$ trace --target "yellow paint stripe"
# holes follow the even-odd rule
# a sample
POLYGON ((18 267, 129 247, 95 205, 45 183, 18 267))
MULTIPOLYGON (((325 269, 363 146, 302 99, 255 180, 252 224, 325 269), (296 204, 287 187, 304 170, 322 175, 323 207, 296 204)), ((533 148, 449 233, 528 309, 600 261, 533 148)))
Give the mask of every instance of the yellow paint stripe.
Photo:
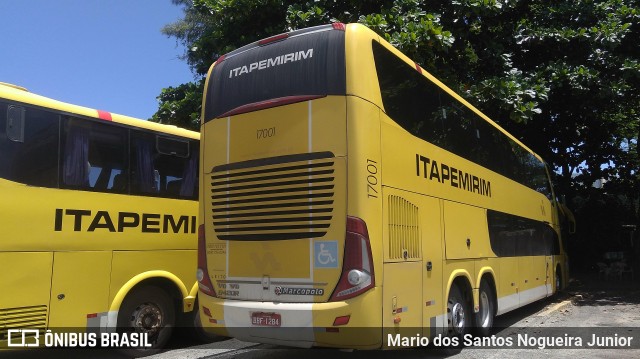
POLYGON ((555 305, 541 313, 536 316, 547 316, 555 311, 556 311, 565 306, 571 303, 571 301, 570 300, 566 300, 564 301, 559 303, 555 305))

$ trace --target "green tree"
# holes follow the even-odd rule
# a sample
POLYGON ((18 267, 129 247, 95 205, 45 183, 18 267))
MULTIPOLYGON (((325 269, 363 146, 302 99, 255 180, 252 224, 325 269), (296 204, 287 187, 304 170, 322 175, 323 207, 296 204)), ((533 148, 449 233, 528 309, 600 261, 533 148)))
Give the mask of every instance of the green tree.
POLYGON ((160 108, 153 120, 187 126, 197 125, 203 77, 211 64, 219 56, 245 44, 289 30, 332 22, 360 22, 370 27, 486 113, 546 159, 557 174, 560 191, 570 196, 591 191, 594 179, 608 179, 606 190, 637 198, 640 194, 640 153, 638 148, 640 96, 640 48, 636 43, 640 37, 639 0, 524 1, 520 0, 396 0, 392 1, 278 0, 173 0, 186 11, 183 19, 164 28, 163 32, 186 46, 184 57, 194 73, 197 85, 184 85, 163 90, 160 108))

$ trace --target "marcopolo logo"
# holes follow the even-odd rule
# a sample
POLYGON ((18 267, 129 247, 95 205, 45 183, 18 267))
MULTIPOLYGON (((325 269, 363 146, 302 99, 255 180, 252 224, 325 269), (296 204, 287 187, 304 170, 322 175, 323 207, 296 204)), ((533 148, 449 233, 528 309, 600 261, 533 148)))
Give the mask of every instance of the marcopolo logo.
POLYGON ((307 295, 320 296, 324 295, 324 289, 320 288, 298 288, 286 287, 276 286, 274 290, 276 295, 307 295))

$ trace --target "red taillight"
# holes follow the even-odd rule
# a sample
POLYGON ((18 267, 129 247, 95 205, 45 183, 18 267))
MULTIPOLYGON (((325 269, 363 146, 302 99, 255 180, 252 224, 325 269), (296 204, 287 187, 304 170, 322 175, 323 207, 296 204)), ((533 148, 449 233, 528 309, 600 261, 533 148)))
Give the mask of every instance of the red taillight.
POLYGON ((352 298, 365 292, 375 286, 375 280, 371 250, 366 223, 360 218, 348 216, 347 220, 344 255, 342 273, 339 281, 331 297, 330 301, 337 301, 352 298))
POLYGON ((207 295, 215 297, 216 295, 213 285, 211 281, 208 273, 206 253, 206 243, 204 225, 200 225, 198 228, 198 244, 197 257, 198 263, 197 274, 197 278, 200 290, 207 295))

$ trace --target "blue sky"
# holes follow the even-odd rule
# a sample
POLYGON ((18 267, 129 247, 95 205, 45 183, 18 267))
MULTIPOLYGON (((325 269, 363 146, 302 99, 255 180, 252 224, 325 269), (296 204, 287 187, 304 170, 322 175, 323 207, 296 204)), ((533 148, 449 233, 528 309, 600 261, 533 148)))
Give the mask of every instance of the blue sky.
POLYGON ((156 97, 164 87, 176 86, 194 79, 186 62, 177 58, 185 52, 183 46, 177 46, 175 39, 166 37, 160 31, 163 26, 182 18, 182 8, 173 4, 168 0, 0 0, 0 36, 3 48, 0 52, 0 82, 7 82, 25 87, 31 92, 65 102, 145 119, 149 119, 159 106, 156 97))

